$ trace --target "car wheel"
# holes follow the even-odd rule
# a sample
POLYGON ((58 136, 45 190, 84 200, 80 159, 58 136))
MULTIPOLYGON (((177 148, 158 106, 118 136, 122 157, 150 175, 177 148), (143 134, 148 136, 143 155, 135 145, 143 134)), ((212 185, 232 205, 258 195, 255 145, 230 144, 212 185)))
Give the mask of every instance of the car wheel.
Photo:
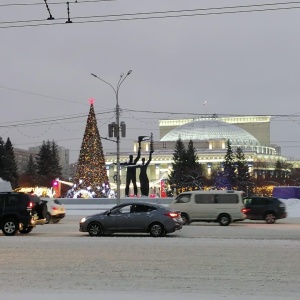
POLYGON ((228 226, 231 222, 230 216, 226 214, 222 214, 221 216, 220 214, 218 221, 221 226, 228 226))
POLYGON ((46 224, 49 224, 51 221, 51 214, 48 212, 47 211, 46 218, 46 224))
POLYGON ((99 223, 95 222, 91 223, 88 227, 88 232, 90 236, 99 236, 103 235, 103 231, 102 227, 99 223))
POLYGON ((25 227, 21 230, 18 231, 22 234, 26 234, 30 233, 33 229, 33 227, 31 226, 27 227, 25 227))
POLYGON ((180 215, 182 216, 181 217, 183 221, 183 225, 190 225, 190 221, 188 215, 184 213, 180 215))
POLYGON ((265 220, 267 224, 274 224, 276 220, 276 218, 274 214, 272 213, 268 213, 267 215, 266 213, 265 220))
POLYGON ((165 230, 162 224, 158 223, 154 223, 150 225, 150 227, 149 231, 151 236, 154 237, 160 237, 164 235, 165 234, 165 230))
POLYGON ((4 235, 8 236, 12 236, 16 234, 19 228, 19 223, 14 219, 7 219, 3 221, 2 226, 2 231, 4 235))

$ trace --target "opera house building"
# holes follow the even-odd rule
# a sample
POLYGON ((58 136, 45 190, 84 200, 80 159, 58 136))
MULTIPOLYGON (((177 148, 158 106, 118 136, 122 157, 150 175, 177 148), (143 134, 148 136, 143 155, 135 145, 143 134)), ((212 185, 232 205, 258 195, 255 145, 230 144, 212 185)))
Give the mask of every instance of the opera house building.
MULTIPOLYGON (((203 165, 208 177, 213 170, 222 168, 222 164, 227 151, 226 144, 227 140, 230 140, 233 151, 238 147, 242 148, 245 158, 248 163, 250 173, 254 176, 274 172, 276 161, 285 162, 286 158, 281 155, 280 147, 270 144, 270 121, 271 117, 265 116, 256 116, 222 117, 213 116, 209 118, 166 120, 159 120, 159 140, 153 140, 154 151, 150 165, 148 167, 147 172, 150 183, 150 194, 157 194, 160 189, 161 182, 167 178, 172 166, 174 150, 176 142, 180 137, 186 147, 191 139, 198 156, 198 161, 203 165)), ((110 182, 114 182, 114 176, 116 172, 116 153, 105 154, 106 164, 110 182)), ((120 152, 120 162, 127 162, 130 154, 136 155, 138 145, 137 140, 133 146, 133 151, 129 153, 120 152)), ((142 142, 141 158, 148 160, 150 148, 150 141, 142 142)), ((125 182, 126 172, 126 167, 123 165, 120 171, 121 185, 121 193, 125 182)), ((137 182, 139 177, 137 169, 137 182)), ((140 160, 137 164, 141 164, 140 160)))

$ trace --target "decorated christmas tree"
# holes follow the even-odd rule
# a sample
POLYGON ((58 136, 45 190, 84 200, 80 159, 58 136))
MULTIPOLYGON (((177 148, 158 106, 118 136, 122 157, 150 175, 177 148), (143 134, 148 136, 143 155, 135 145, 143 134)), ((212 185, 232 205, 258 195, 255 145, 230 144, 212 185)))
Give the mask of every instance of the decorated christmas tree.
POLYGON ((77 168, 74 180, 73 195, 78 198, 96 197, 97 198, 102 197, 106 197, 109 190, 109 183, 105 165, 105 161, 101 139, 97 125, 97 122, 94 109, 94 98, 89 99, 90 105, 90 109, 79 156, 77 168))

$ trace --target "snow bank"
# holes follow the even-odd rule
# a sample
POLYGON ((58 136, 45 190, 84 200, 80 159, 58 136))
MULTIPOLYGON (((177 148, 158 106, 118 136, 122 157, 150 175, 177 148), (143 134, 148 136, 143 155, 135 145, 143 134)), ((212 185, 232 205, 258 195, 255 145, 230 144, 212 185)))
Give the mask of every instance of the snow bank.
MULTIPOLYGON (((78 205, 68 204, 64 204, 68 214, 71 215, 85 215, 94 214, 98 212, 107 210, 111 208, 116 205, 108 204, 101 204, 97 205, 87 204, 86 205, 82 204, 78 205)), ((285 203, 287 212, 289 218, 293 218, 300 217, 300 200, 295 198, 296 199, 281 199, 281 201, 285 203)))
POLYGON ((288 213, 288 217, 300 217, 300 199, 299 199, 293 198, 295 199, 280 199, 281 201, 285 203, 287 212, 288 213))

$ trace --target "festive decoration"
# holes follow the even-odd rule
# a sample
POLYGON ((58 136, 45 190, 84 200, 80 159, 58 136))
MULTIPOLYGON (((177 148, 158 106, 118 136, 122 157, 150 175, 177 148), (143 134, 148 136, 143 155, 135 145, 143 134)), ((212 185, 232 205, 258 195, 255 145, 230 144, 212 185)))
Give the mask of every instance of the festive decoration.
POLYGON ((97 125, 97 122, 94 110, 94 98, 89 98, 90 108, 85 131, 78 161, 78 164, 74 180, 74 186, 68 193, 68 197, 84 198, 88 198, 94 197, 98 198, 107 196, 110 190, 105 164, 105 160, 100 136, 97 125))
POLYGON ((14 191, 19 192, 28 193, 36 195, 39 197, 43 197, 52 198, 56 197, 55 190, 54 192, 53 188, 41 187, 35 186, 37 187, 23 187, 15 189, 14 191))
POLYGON ((89 100, 90 105, 93 105, 95 101, 95 99, 91 97, 89 100))

